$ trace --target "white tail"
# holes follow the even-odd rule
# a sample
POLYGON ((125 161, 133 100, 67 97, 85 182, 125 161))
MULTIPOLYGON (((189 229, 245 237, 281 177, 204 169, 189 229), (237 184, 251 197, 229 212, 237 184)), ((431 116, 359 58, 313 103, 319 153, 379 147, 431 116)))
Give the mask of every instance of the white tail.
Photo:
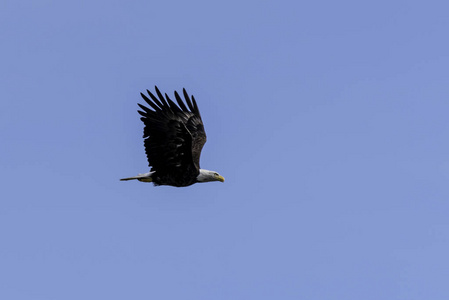
POLYGON ((125 181, 132 180, 136 179, 143 182, 152 182, 152 178, 151 175, 155 172, 147 172, 149 173, 140 174, 136 176, 132 177, 124 178, 120 179, 120 181, 125 181))

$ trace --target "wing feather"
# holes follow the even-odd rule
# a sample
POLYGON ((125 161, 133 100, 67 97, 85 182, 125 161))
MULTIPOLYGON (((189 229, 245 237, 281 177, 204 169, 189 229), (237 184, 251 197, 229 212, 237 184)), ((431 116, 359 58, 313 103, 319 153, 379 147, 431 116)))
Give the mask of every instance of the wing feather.
POLYGON ((193 112, 199 116, 200 116, 200 113, 195 99, 193 95, 190 97, 192 97, 193 107, 194 108, 193 112))
POLYGON ((176 113, 180 113, 182 112, 180 108, 172 101, 166 93, 165 92, 165 97, 172 111, 176 113))
POLYGON ((191 112, 192 111, 193 113, 194 109, 193 107, 190 99, 189 96, 186 91, 184 87, 183 89, 183 93, 187 104, 191 112))
POLYGON ((156 111, 160 111, 160 108, 151 101, 147 96, 142 93, 140 93, 143 99, 156 111))
POLYGON ((157 87, 156 85, 155 88, 157 94, 165 109, 169 109, 170 111, 170 108, 164 98, 162 94, 157 87))
POLYGON ((188 111, 187 107, 186 107, 181 98, 177 92, 177 91, 174 92, 175 96, 175 97, 179 106, 180 106, 183 111, 188 111))
POLYGON ((147 92, 153 101, 159 108, 161 111, 163 108, 163 104, 158 100, 156 96, 154 96, 148 89, 147 92))

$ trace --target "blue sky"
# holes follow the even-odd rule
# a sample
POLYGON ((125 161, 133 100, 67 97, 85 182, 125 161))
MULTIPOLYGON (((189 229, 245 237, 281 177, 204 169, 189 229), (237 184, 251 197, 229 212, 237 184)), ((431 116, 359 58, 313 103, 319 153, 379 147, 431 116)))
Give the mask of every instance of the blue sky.
POLYGON ((4 1, 0 5, 0 34, 2 41, 0 61, 1 208, 0 213, 0 299, 277 299, 449 299, 449 267, 449 120, 449 79, 448 4, 443 1, 304 1, 226 1, 4 1), (184 87, 196 97, 209 136, 200 161, 203 168, 219 171, 227 182, 199 184, 186 188, 158 187, 138 182, 121 182, 117 179, 148 171, 142 138, 142 124, 136 111, 140 92, 157 86, 170 95, 184 87))

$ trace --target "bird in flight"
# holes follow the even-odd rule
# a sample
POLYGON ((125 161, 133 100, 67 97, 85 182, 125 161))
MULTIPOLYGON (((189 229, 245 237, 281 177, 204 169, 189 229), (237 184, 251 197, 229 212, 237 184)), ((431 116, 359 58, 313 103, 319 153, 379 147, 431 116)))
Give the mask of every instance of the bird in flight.
POLYGON ((142 182, 151 182, 155 185, 166 185, 178 187, 189 186, 197 182, 224 181, 224 177, 214 171, 201 169, 199 164, 201 152, 206 140, 206 135, 199 110, 194 97, 188 95, 184 88, 183 95, 185 99, 186 105, 178 93, 174 92, 178 106, 165 93, 165 98, 155 85, 156 96, 147 90, 149 97, 141 92, 141 96, 152 109, 138 103, 142 110, 138 110, 144 125, 144 146, 148 161, 151 168, 150 172, 131 177, 119 179, 123 181, 136 179, 142 182))

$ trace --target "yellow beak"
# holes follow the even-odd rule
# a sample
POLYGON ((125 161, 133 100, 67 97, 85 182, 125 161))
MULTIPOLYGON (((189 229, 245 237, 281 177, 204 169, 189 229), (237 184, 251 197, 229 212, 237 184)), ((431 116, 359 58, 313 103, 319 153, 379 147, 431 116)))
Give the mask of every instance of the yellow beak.
POLYGON ((223 182, 225 181, 225 178, 223 176, 219 176, 217 177, 218 181, 223 182))

